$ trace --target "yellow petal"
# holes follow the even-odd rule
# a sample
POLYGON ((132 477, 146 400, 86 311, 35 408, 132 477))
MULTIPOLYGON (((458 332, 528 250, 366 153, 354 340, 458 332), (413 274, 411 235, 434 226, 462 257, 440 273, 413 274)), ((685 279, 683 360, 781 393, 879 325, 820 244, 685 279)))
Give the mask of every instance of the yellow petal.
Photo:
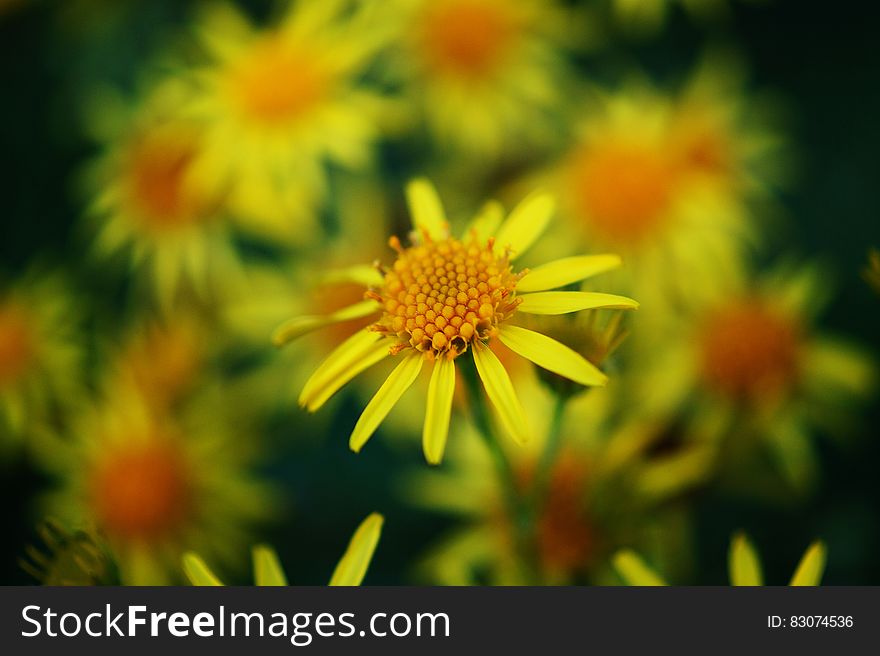
POLYGON ((272 336, 272 342, 276 347, 280 347, 308 333, 325 326, 368 316, 381 311, 379 306, 375 300, 366 300, 354 305, 346 307, 327 315, 316 315, 295 317, 285 322, 275 330, 272 336))
POLYGON ((496 201, 488 201, 483 207, 477 215, 468 226, 462 238, 466 239, 472 235, 476 237, 478 241, 484 241, 496 234, 501 223, 504 217, 504 210, 502 205, 496 201))
POLYGON ((513 351, 541 367, 586 386, 601 386, 607 384, 607 377, 596 367, 575 351, 545 335, 516 326, 503 326, 498 334, 500 340, 513 351))
POLYGON ((618 268, 621 264, 621 257, 611 254, 568 257, 553 261, 529 270, 528 274, 517 284, 517 292, 531 292, 548 290, 557 288, 581 281, 604 272, 618 268))
POLYGON ((213 573, 201 557, 193 552, 188 552, 183 555, 182 561, 184 573, 194 586, 223 586, 223 584, 213 573))
POLYGON ((389 375, 387 379, 373 397, 361 415, 350 437, 350 447, 354 452, 359 452, 406 390, 412 385, 421 369, 424 358, 422 352, 415 352, 404 356, 401 361, 389 375))
POLYGON ((522 301, 516 310, 531 314, 552 315, 565 314, 590 309, 636 309, 640 306, 635 300, 626 297, 611 294, 592 292, 562 291, 545 291, 523 295, 519 297, 522 301))
POLYGON ((265 545, 258 545, 253 548, 252 553, 254 572, 254 578, 256 586, 287 586, 288 584, 286 576, 280 564, 277 554, 274 549, 265 545))
POLYGON ((801 560, 790 582, 789 586, 816 586, 820 584, 822 576, 824 572, 827 554, 826 548, 823 542, 816 540, 807 550, 801 560))
POLYGON ((427 397, 427 406, 423 431, 423 452, 429 464, 439 464, 443 456, 448 434, 455 383, 455 367, 452 360, 441 356, 435 361, 429 385, 427 397))
POLYGON ((752 544, 743 533, 738 533, 732 540, 729 553, 729 565, 731 584, 735 586, 763 586, 763 578, 760 561, 752 544))
POLYGON ((631 550, 626 549, 617 552, 612 559, 612 565, 617 573, 627 585, 634 586, 666 586, 667 584, 656 572, 647 565, 641 557, 631 550))
POLYGON ((433 240, 442 240, 448 236, 448 225, 442 204, 434 186, 427 179, 416 179, 407 184, 406 193, 414 228, 418 231, 425 231, 433 240))
POLYGON ((358 374, 389 355, 388 344, 382 338, 381 334, 367 330, 361 330, 354 334, 333 351, 318 367, 305 384, 299 398, 299 404, 314 413, 338 390, 358 374))
POLYGON ((382 275, 373 265, 358 265, 350 267, 330 271, 321 276, 320 281, 325 284, 331 284, 354 283, 366 287, 381 286, 384 280, 382 275))
POLYGON ((372 513, 363 521, 354 534, 345 553, 337 565, 329 583, 330 586, 358 586, 362 582, 380 538, 384 519, 379 513, 372 513))
POLYGON ((523 200, 518 206, 514 208, 507 220, 501 227, 496 236, 496 243, 501 249, 510 248, 513 260, 526 251, 540 236, 546 228, 556 208, 556 203, 553 197, 548 194, 541 193, 530 196, 523 200))
POLYGON ((473 355, 477 370, 487 394, 507 432, 520 444, 527 442, 529 437, 529 432, 524 411, 507 372, 491 349, 478 341, 473 347, 473 355))

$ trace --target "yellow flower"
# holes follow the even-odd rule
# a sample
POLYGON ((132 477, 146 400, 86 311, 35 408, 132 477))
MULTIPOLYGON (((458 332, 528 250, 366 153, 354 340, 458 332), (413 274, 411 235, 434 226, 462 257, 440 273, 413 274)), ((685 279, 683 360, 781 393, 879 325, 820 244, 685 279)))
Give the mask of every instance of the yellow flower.
MULTIPOLYGON (((542 500, 537 502, 530 541, 536 557, 538 580, 546 584, 605 583, 608 575, 606 563, 611 553, 624 544, 639 544, 665 554, 680 549, 687 520, 674 500, 705 480, 711 461, 705 449, 690 445, 660 454, 653 453, 663 441, 665 427, 648 421, 628 421, 621 427, 611 426, 615 392, 607 387, 569 400, 562 429, 562 447, 546 478, 542 500)), ((498 584, 525 584, 515 538, 515 522, 511 519, 492 456, 467 424, 458 424, 444 468, 420 471, 406 478, 401 488, 407 500, 426 510, 455 518, 456 524, 421 561, 420 571, 430 582, 447 585, 498 584)), ((548 440, 544 432, 524 447, 505 449, 523 496, 532 495, 548 440)), ((555 398, 533 378, 518 380, 529 416, 549 426, 555 398)))
POLYGON ((281 345, 315 329, 360 317, 378 316, 374 325, 351 336, 327 357, 303 388, 299 402, 310 411, 316 411, 340 388, 364 370, 390 356, 398 363, 361 415, 349 439, 352 450, 359 451, 418 376, 426 362, 431 370, 423 434, 423 449, 428 463, 440 463, 445 448, 455 384, 456 359, 466 354, 472 357, 483 385, 507 432, 519 442, 525 442, 530 434, 527 421, 508 374, 489 344, 496 340, 537 365, 584 385, 605 385, 606 376, 582 356, 549 337, 512 324, 515 314, 562 314, 596 308, 634 308, 638 305, 629 298, 599 293, 550 291, 618 266, 619 259, 611 255, 573 257, 546 264, 531 271, 514 271, 514 261, 538 239, 552 217, 555 202, 545 194, 532 195, 517 206, 502 225, 503 209, 490 203, 459 238, 452 236, 440 201, 430 183, 418 180, 407 187, 414 228, 411 247, 404 247, 396 237, 389 241, 398 255, 392 267, 376 269, 364 301, 324 316, 294 317, 276 331, 274 343, 281 345))
POLYGON ((400 49, 393 64, 399 68, 407 86, 408 95, 438 144, 448 145, 482 159, 492 160, 516 150, 544 144, 555 136, 547 116, 556 113, 565 98, 567 71, 561 48, 564 44, 566 21, 557 2, 542 0, 399 0, 388 4, 400 32, 400 49))
POLYGON ((801 490, 814 479, 818 460, 808 437, 814 428, 840 429, 841 411, 871 391, 875 371, 868 355, 847 342, 821 334, 811 326, 829 293, 819 268, 805 266, 798 269, 781 267, 753 280, 731 281, 712 298, 701 302, 663 329, 664 352, 645 368, 641 385, 642 406, 671 413, 695 401, 690 421, 711 428, 718 440, 723 440, 727 448, 723 465, 732 466, 743 458, 755 457, 754 438, 767 445, 788 483, 801 490))
POLYGON ((378 135, 377 118, 382 99, 359 84, 361 77, 384 40, 382 26, 369 22, 371 3, 353 3, 349 0, 293 1, 279 22, 266 29, 256 29, 234 8, 225 4, 211 6, 197 30, 209 62, 193 71, 194 94, 186 112, 200 121, 205 129, 204 147, 198 165, 201 178, 229 189, 229 203, 234 212, 254 225, 290 243, 303 244, 313 240, 317 227, 316 211, 326 192, 325 160, 349 168, 362 169, 371 159, 371 148, 378 135))
POLYGON ((115 103, 107 97, 98 103, 95 129, 106 142, 106 153, 88 172, 86 183, 93 197, 87 216, 88 225, 95 234, 95 249, 101 258, 125 257, 133 269, 144 276, 148 289, 165 311, 184 297, 207 301, 220 297, 240 276, 240 265, 233 243, 233 226, 227 212, 225 191, 210 186, 197 175, 195 163, 201 155, 203 132, 197 122, 179 116, 186 90, 173 81, 158 85, 137 109, 117 108, 113 117, 115 103))
MULTIPOLYGON (((363 581, 379 540, 384 519, 379 513, 372 513, 360 525, 354 534, 344 554, 338 563, 329 583, 330 586, 359 586, 363 581)), ((252 554, 255 586, 287 586, 288 582, 276 552, 269 546, 259 545, 253 548, 252 554)), ((183 569, 190 582, 196 586, 223 586, 220 580, 197 553, 190 552, 183 555, 183 569)))
POLYGON ((208 412, 194 412, 185 418, 172 419, 150 408, 134 390, 117 387, 103 404, 84 414, 74 430, 72 442, 58 442, 51 465, 59 473, 64 486, 46 501, 46 514, 64 519, 70 525, 94 529, 104 537, 119 566, 122 583, 136 585, 173 583, 182 550, 199 549, 225 561, 234 557, 253 523, 269 516, 271 501, 268 489, 249 475, 247 468, 253 458, 244 435, 229 436, 223 418, 208 412))
MULTIPOLYGON (((732 538, 729 554, 729 573, 731 586, 763 586, 764 582, 760 561, 752 544, 744 534, 740 533, 732 538)), ((635 586, 662 586, 667 585, 666 581, 658 574, 633 551, 628 549, 619 551, 613 558, 613 566, 625 584, 635 586)), ((823 542, 817 541, 810 545, 802 557, 789 583, 790 586, 819 586, 825 568, 826 556, 826 548, 823 542)))
POLYGON ((621 254, 628 267, 619 287, 639 297, 646 307, 666 307, 666 299, 705 293, 720 277, 738 271, 743 246, 756 240, 753 215, 757 203, 767 204, 780 177, 780 140, 765 128, 744 97, 732 64, 709 56, 680 93, 664 94, 645 83, 628 84, 615 94, 597 91, 593 104, 579 124, 573 144, 549 170, 535 176, 559 197, 562 216, 575 239, 621 254))
POLYGON ((8 447, 18 442, 37 426, 48 422, 59 409, 63 410, 75 401, 82 362, 82 337, 79 331, 77 306, 70 292, 57 274, 33 270, 16 282, 0 288, 0 436, 0 447, 8 447))

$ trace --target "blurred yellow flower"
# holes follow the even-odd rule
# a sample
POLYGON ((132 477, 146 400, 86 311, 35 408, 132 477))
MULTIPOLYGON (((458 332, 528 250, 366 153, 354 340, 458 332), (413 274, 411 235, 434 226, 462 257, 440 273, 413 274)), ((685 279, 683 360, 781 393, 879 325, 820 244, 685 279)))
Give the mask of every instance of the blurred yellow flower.
POLYGON ((488 344, 496 339, 524 358, 583 385, 604 385, 607 377, 581 355, 547 336, 510 324, 515 313, 562 314, 596 308, 636 308, 638 303, 625 297, 596 293, 549 291, 619 266, 619 259, 608 255, 575 257, 548 263, 534 270, 515 272, 511 263, 537 240, 551 219, 556 204, 548 195, 536 194, 521 202, 502 225, 504 211, 494 202, 478 215, 461 238, 452 237, 441 202, 431 184, 418 180, 407 187, 414 228, 411 247, 404 247, 396 237, 389 240, 398 257, 392 267, 375 269, 364 301, 327 315, 291 318, 277 330, 273 341, 279 346, 316 329, 361 317, 379 316, 374 325, 351 336, 327 357, 303 388, 299 402, 310 411, 316 411, 339 389, 364 370, 392 355, 399 362, 364 410, 350 437, 350 447, 358 452, 417 377, 426 361, 432 369, 423 433, 423 449, 428 463, 439 464, 445 447, 455 386, 455 360, 470 350, 480 379, 507 432, 521 443, 531 435, 526 418, 506 370, 488 344))
MULTIPOLYGON (((362 583, 380 538, 384 518, 379 513, 372 513, 363 521, 355 532, 345 552, 337 565, 329 583, 330 586, 357 586, 362 583)), ((288 581, 277 554, 272 548, 265 545, 257 545, 252 551, 254 582, 256 586, 288 586, 288 581)), ((210 569, 201 557, 197 553, 189 552, 183 555, 183 571, 193 586, 223 586, 220 580, 210 569)))
POLYGON ((716 296, 674 320, 661 334, 667 335, 664 352, 647 365, 641 382, 643 404, 665 412, 683 408, 689 399, 696 402, 692 421, 713 428, 718 439, 726 438, 725 464, 733 464, 738 456, 748 457, 754 437, 767 444, 787 481, 800 490, 813 481, 818 461, 809 439, 812 427, 840 428, 841 410, 851 407, 853 401, 867 396, 874 382, 874 367, 867 353, 836 338, 824 336, 811 326, 829 293, 821 271, 812 265, 798 268, 782 267, 749 281, 730 281, 716 296))
POLYGON ((225 423, 215 410, 195 413, 185 419, 171 419, 151 409, 133 390, 117 387, 102 405, 84 413, 70 442, 59 442, 49 464, 60 474, 64 486, 47 500, 46 514, 63 518, 69 525, 92 528, 105 538, 117 562, 123 585, 156 585, 175 582, 181 552, 194 548, 227 562, 234 557, 255 522, 271 516, 271 496, 266 484, 258 482, 246 470, 253 458, 245 435, 229 436, 225 423))
MULTIPOLYGON (((760 561, 754 547, 746 535, 741 533, 734 536, 731 542, 729 554, 729 573, 731 586, 764 586, 764 580, 760 561)), ((620 551, 613 557, 613 566, 625 584, 635 586, 662 586, 667 585, 666 581, 658 574, 637 554, 630 549, 620 551)), ((823 542, 817 541, 810 545, 802 557, 789 583, 790 586, 819 586, 824 571, 826 560, 826 548, 823 542)))
MULTIPOLYGON (((86 184, 94 198, 88 210, 88 226, 95 234, 95 249, 101 258, 124 255, 132 269, 144 276, 149 291, 166 312, 176 302, 193 297, 201 301, 217 300, 240 277, 240 264, 232 242, 232 224, 227 213, 225 192, 206 184, 195 172, 195 164, 202 151, 202 130, 194 121, 180 116, 185 90, 174 81, 158 85, 137 108, 115 108, 118 117, 99 116, 93 119, 102 124, 95 128, 106 142, 106 153, 88 172, 86 184)), ((113 114, 114 102, 98 98, 95 112, 113 114)))
POLYGON ((565 99, 566 62, 563 52, 567 22, 563 17, 561 5, 550 0, 396 0, 387 6, 400 32, 400 49, 392 63, 404 79, 408 98, 438 144, 448 146, 482 160, 493 160, 536 145, 543 145, 555 136, 554 122, 547 117, 558 112, 565 99))
POLYGON ((217 340, 205 321, 190 313, 179 312, 173 321, 152 320, 142 318, 133 324, 110 358, 105 384, 109 390, 118 385, 128 385, 138 390, 143 400, 157 412, 169 412, 178 408, 196 392, 204 381, 206 372, 218 349, 217 340))
POLYGON ((78 311, 75 300, 59 274, 34 269, 14 283, 0 288, 0 437, 0 453, 19 442, 37 427, 57 419, 57 413, 75 403, 83 356, 78 311))
POLYGON ((194 90, 186 112, 200 121, 205 130, 204 146, 197 166, 200 178, 228 190, 231 210, 256 228, 292 244, 308 244, 318 235, 317 210, 326 192, 326 161, 358 170, 367 166, 379 131, 377 121, 383 107, 381 98, 360 83, 361 76, 385 41, 383 26, 370 20, 372 4, 343 0, 301 1, 290 2, 280 20, 267 29, 255 29, 236 8, 224 3, 209 7, 198 27, 198 34, 209 61, 192 72, 194 90))
MULTIPOLYGON (((549 439, 545 431, 524 447, 506 450, 522 496, 530 496, 542 482, 529 541, 536 560, 537 581, 545 584, 606 583, 608 556, 621 545, 637 543, 660 553, 681 553, 687 522, 675 500, 707 478, 712 456, 703 448, 692 445, 658 454, 654 453, 663 439, 662 426, 643 421, 626 422, 620 427, 612 426, 613 391, 606 388, 570 400, 562 430, 562 446, 544 481, 538 481, 549 439)), ((467 424, 460 424, 453 442, 444 469, 420 471, 405 479, 400 489, 408 500, 425 509, 450 515, 459 522, 422 560, 421 571, 430 582, 449 585, 494 584, 525 584, 515 533, 515 521, 507 510, 504 487, 497 474, 492 456, 467 424)), ((533 380, 519 380, 528 415, 544 427, 550 424, 554 399, 533 380)))
POLYGON ((717 55, 708 56, 681 92, 664 94, 644 82, 630 83, 615 93, 596 91, 594 101, 580 122, 574 143, 549 169, 534 176, 558 195, 566 227, 589 245, 620 253, 628 267, 619 287, 639 297, 646 307, 663 308, 670 297, 701 295, 719 279, 739 271, 742 247, 757 240, 753 215, 758 203, 768 204, 783 172, 781 140, 769 131, 747 103, 735 65, 717 55))

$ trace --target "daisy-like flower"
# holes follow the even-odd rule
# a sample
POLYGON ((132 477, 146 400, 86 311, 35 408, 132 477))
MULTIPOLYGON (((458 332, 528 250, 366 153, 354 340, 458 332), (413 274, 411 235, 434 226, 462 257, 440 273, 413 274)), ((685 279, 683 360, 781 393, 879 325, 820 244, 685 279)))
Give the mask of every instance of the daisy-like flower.
POLYGON ((303 388, 299 403, 310 411, 316 411, 340 388, 365 369, 391 356, 398 364, 364 410, 351 435, 350 447, 358 452, 427 364, 431 371, 423 433, 423 449, 428 463, 440 463, 446 443, 455 384, 456 361, 463 356, 472 357, 481 381, 507 432, 517 441, 526 442, 531 431, 508 374, 490 346, 496 340, 537 365, 586 386, 605 385, 607 377, 581 355, 549 337, 513 324, 516 314, 561 314, 596 308, 636 308, 638 303, 628 298, 600 293, 551 291, 620 265, 619 257, 608 255, 575 257, 548 263, 531 271, 514 269, 515 260, 537 240, 554 214, 553 198, 543 194, 533 195, 519 204, 502 224, 503 210, 493 202, 477 217, 460 238, 451 235, 441 202, 431 184, 417 180, 407 188, 414 229, 408 248, 393 236, 389 242, 398 256, 391 267, 377 267, 364 301, 329 315, 297 317, 278 327, 274 342, 280 345, 318 328, 358 317, 374 316, 378 319, 367 329, 355 333, 327 357, 303 388))
POLYGON ((199 163, 201 177, 229 189, 229 203, 235 213, 292 244, 306 244, 317 232, 316 210, 326 191, 325 162, 362 170, 370 161, 372 145, 378 137, 378 120, 384 101, 359 83, 385 39, 385 28, 370 19, 372 3, 357 3, 350 0, 292 1, 279 21, 266 29, 256 28, 230 4, 211 6, 198 27, 198 36, 209 60, 191 74, 196 88, 186 112, 199 120, 205 128, 204 148, 199 163))
MULTIPOLYGON (((196 174, 195 164, 201 153, 203 132, 195 121, 179 116, 186 90, 179 84, 173 81, 158 85, 137 109, 117 108, 115 117, 100 116, 101 125, 94 128, 106 142, 106 152, 87 173, 85 183, 93 197, 87 216, 88 227, 95 235, 95 250, 101 258, 124 257, 133 270, 142 277, 149 293, 165 311, 182 297, 195 297, 203 301, 215 299, 240 276, 240 264, 232 242, 233 230, 226 209, 225 191, 208 184, 196 174)), ((103 101, 99 109, 105 114, 113 114, 116 103, 103 101)))
POLYGON ((238 433, 230 440, 217 413, 197 412, 184 419, 171 419, 149 407, 136 391, 117 387, 106 402, 83 416, 70 442, 59 442, 51 454, 53 460, 47 464, 60 476, 64 486, 46 500, 46 515, 62 518, 68 525, 95 531, 104 538, 119 567, 122 584, 157 585, 176 581, 180 553, 193 548, 227 562, 235 557, 241 545, 247 543, 250 526, 270 515, 271 495, 265 484, 257 482, 247 470, 253 458, 238 433))
POLYGON ((580 123, 572 146, 538 179, 558 196, 565 225, 572 231, 572 236, 620 254, 629 265, 620 286, 638 296, 645 306, 666 307, 665 298, 701 294, 721 276, 738 270, 743 246, 756 238, 750 215, 754 199, 766 199, 775 180, 774 164, 778 159, 779 141, 745 110, 741 90, 734 85, 723 85, 730 67, 707 60, 680 94, 664 94, 645 83, 631 84, 616 93, 597 92, 595 101, 580 123))
MULTIPOLYGON (((545 584, 606 583, 608 557, 622 545, 637 544, 660 554, 664 562, 672 552, 682 550, 686 532, 686 517, 675 500, 704 480, 712 462, 706 450, 692 445, 658 455, 652 452, 661 440, 663 427, 643 420, 626 422, 623 427, 611 426, 615 391, 606 387, 568 401, 559 454, 549 470, 541 472, 549 439, 542 434, 525 446, 505 449, 522 496, 533 497, 538 483, 543 483, 534 511, 528 540, 536 561, 537 579, 545 584)), ((429 582, 446 585, 470 585, 478 583, 505 585, 525 583, 516 532, 518 525, 507 508, 504 485, 499 481, 492 456, 466 423, 456 425, 445 468, 416 471, 400 487, 407 500, 423 509, 453 518, 456 525, 421 559, 420 571, 429 582)), ((533 378, 518 380, 529 416, 540 420, 540 425, 550 425, 554 398, 533 378)))
POLYGON ((814 478, 818 460, 808 436, 818 427, 836 431, 846 421, 841 412, 869 393, 874 381, 874 367, 866 352, 838 338, 824 335, 811 325, 830 293, 818 268, 806 266, 799 268, 781 267, 759 278, 731 281, 715 295, 678 318, 673 326, 666 326, 663 334, 678 335, 678 339, 668 338, 664 354, 654 361, 657 370, 645 369, 641 396, 645 407, 651 406, 663 412, 682 408, 691 401, 694 423, 713 427, 717 439, 725 439, 730 450, 724 460, 730 464, 754 454, 755 439, 768 446, 786 480, 800 490, 814 478))
MULTIPOLYGON (((739 533, 732 538, 728 559, 730 583, 734 586, 764 586, 764 578, 759 557, 753 545, 745 534, 739 533)), ((619 551, 613 558, 613 565, 620 578, 628 585, 637 586, 663 586, 668 585, 664 578, 655 571, 637 554, 630 549, 619 551)), ((822 541, 816 541, 810 545, 803 555, 789 583, 790 586, 816 586, 820 585, 826 562, 826 546, 822 541)))
POLYGON ((69 290, 58 275, 34 270, 16 282, 0 288, 0 436, 0 450, 20 441, 35 425, 54 422, 59 410, 64 410, 76 396, 82 357, 82 340, 77 323, 78 313, 69 290))
POLYGON ((393 62, 406 82, 410 98, 438 144, 449 145, 484 160, 493 160, 515 148, 545 143, 554 136, 547 129, 547 116, 557 110, 563 100, 567 72, 563 52, 568 24, 556 2, 544 0, 397 0, 388 4, 400 32, 400 50, 393 62))
MULTIPOLYGON (((335 569, 329 583, 330 586, 358 586, 362 583, 380 538, 384 520, 381 514, 372 513, 359 526, 352 537, 346 550, 335 569)), ((288 581, 275 550, 265 545, 257 545, 252 551, 254 582, 256 586, 288 586, 288 581)), ((182 562, 183 570, 192 585, 199 586, 222 586, 223 584, 198 554, 191 552, 184 554, 182 562)))

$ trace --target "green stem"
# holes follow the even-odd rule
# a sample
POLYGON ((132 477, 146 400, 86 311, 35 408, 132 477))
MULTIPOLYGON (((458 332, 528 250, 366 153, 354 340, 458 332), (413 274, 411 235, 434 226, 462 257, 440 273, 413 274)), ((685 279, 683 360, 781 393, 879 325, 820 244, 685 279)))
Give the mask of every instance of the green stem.
POLYGON ((534 521, 531 509, 525 497, 523 488, 495 433, 486 401, 474 365, 471 363, 461 368, 468 389, 470 405, 474 422, 490 453, 498 473, 506 507, 513 529, 513 537, 525 580, 531 584, 536 583, 537 575, 532 539, 534 521))
POLYGON ((536 516, 540 513, 540 507, 546 500, 554 468, 562 446, 562 423, 568 397, 557 393, 555 397, 552 417, 547 440, 536 469, 532 489, 532 499, 533 511, 536 516))

